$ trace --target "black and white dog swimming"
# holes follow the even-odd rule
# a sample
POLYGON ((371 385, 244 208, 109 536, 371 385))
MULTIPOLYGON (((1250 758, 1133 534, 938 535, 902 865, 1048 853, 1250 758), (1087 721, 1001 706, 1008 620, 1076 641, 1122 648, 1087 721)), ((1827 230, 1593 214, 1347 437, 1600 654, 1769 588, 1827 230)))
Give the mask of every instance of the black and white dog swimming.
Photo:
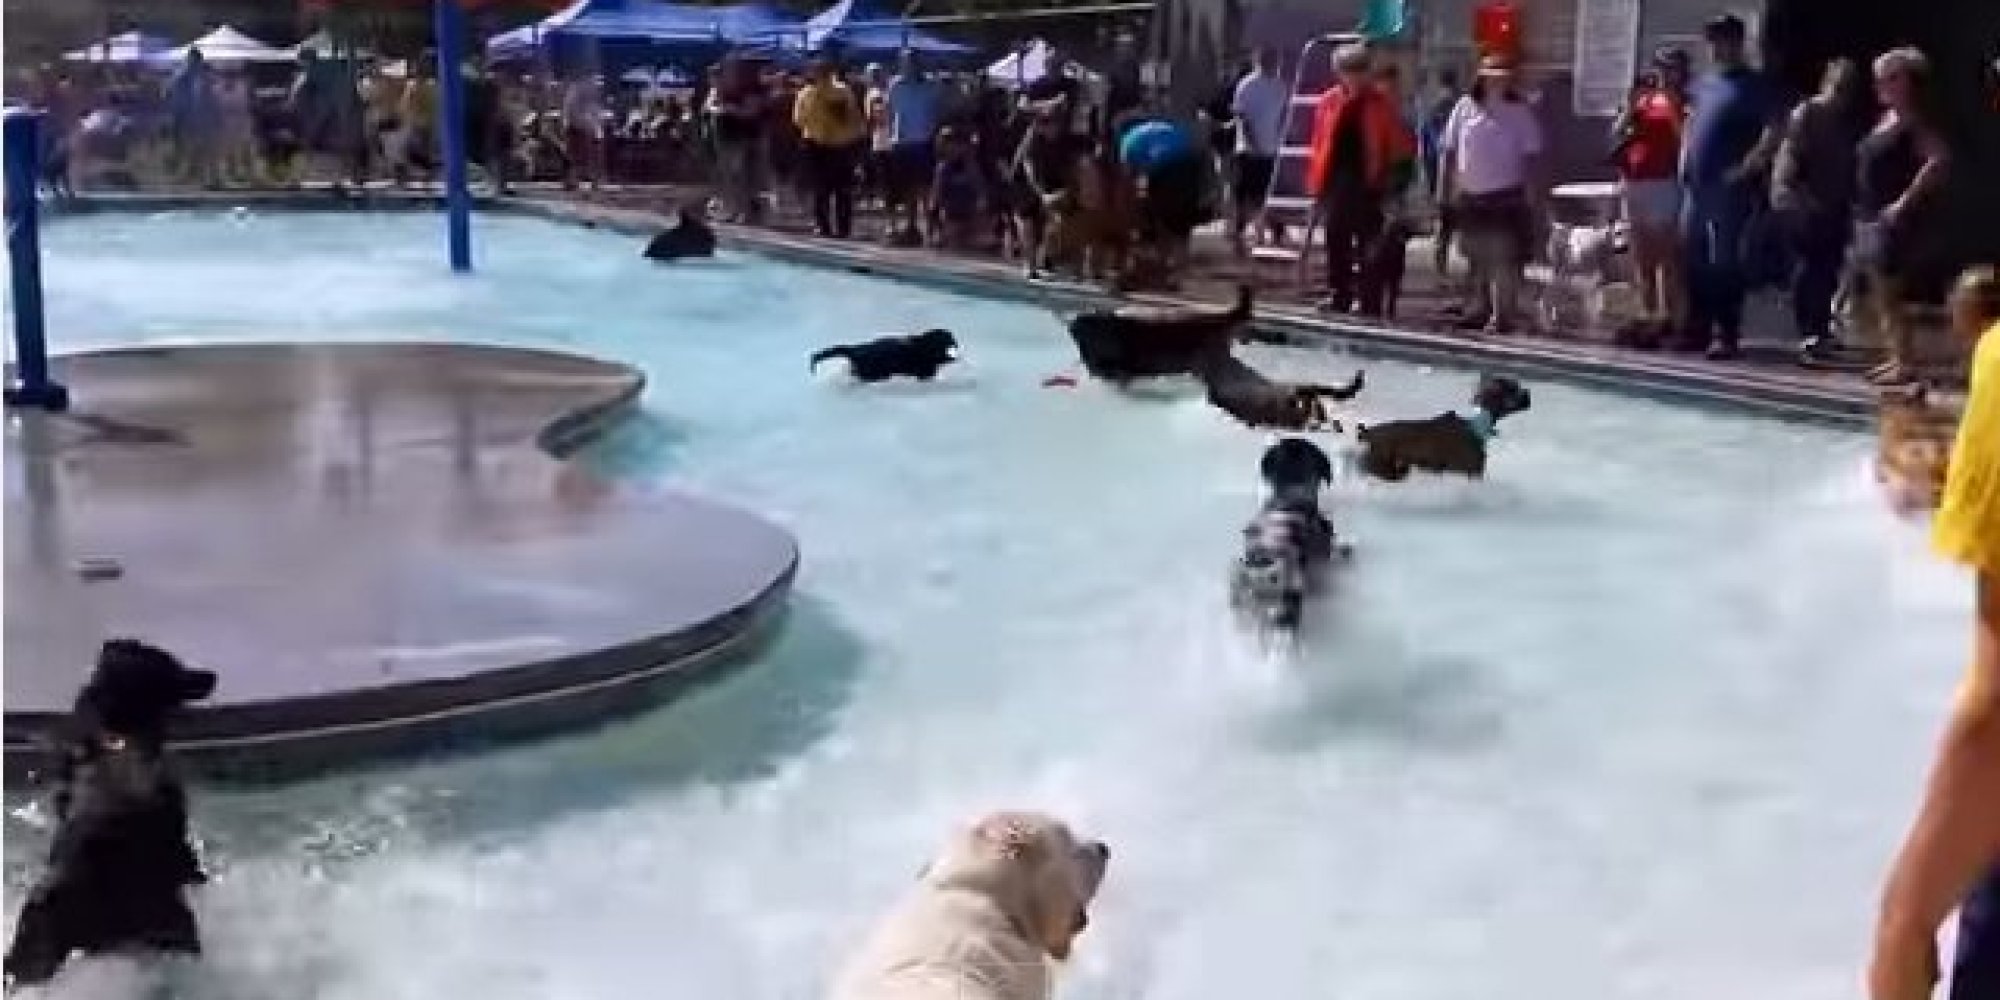
POLYGON ((658 262, 701 257, 713 257, 716 251, 717 241, 715 232, 699 214, 686 208, 681 208, 677 225, 654 236, 648 243, 643 254, 645 259, 658 262))
POLYGON ((1252 621, 1272 629, 1293 630, 1300 626, 1305 599, 1317 589, 1321 573, 1333 558, 1347 559, 1352 551, 1339 541, 1319 502, 1320 489, 1333 479, 1333 464, 1322 449, 1304 438, 1287 437, 1265 450, 1259 470, 1270 492, 1267 500, 1243 532, 1244 548, 1232 574, 1231 604, 1252 621))
POLYGON ((829 347, 812 355, 809 364, 810 370, 831 359, 845 359, 853 377, 866 384, 902 377, 930 380, 944 367, 958 361, 958 342, 950 330, 932 329, 914 335, 884 337, 861 343, 829 347))
POLYGON ((1412 470, 1456 474, 1474 478, 1482 477, 1486 467, 1489 440, 1497 434, 1497 424, 1504 417, 1530 409, 1530 392, 1513 378, 1489 375, 1481 377, 1472 396, 1471 409, 1441 414, 1425 420, 1392 421, 1359 428, 1356 434, 1360 447, 1357 466, 1370 477, 1392 482, 1404 480, 1412 470))
POLYGON ((3 966, 9 986, 40 984, 52 978, 73 953, 97 954, 161 952, 194 955, 201 951, 197 922, 184 894, 187 887, 207 881, 189 838, 186 791, 165 749, 167 723, 182 707, 212 695, 217 675, 186 667, 170 653, 132 639, 105 642, 92 676, 77 697, 56 765, 54 806, 56 829, 44 871, 26 896, 3 966))

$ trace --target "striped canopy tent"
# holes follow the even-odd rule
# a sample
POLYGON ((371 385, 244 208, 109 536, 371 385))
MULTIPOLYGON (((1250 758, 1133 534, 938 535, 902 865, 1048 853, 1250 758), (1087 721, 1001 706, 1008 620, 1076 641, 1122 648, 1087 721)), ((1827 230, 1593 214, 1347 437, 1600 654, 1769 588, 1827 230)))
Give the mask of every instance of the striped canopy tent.
POLYGON ((114 35, 82 48, 65 53, 62 57, 65 61, 95 63, 132 63, 154 61, 174 47, 173 42, 166 38, 134 30, 114 35))

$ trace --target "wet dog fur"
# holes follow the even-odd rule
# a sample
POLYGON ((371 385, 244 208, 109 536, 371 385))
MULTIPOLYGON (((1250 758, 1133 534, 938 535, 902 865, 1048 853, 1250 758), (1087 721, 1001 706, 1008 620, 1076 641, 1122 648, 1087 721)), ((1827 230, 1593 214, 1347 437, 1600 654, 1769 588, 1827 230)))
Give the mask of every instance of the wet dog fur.
POLYGON ((811 356, 809 368, 816 369, 823 362, 837 358, 847 361, 852 376, 860 382, 872 383, 898 377, 931 380, 943 368, 957 361, 958 342, 952 332, 942 329, 931 329, 915 335, 884 337, 861 343, 828 347, 811 356))
MULTIPOLYGON (((1487 443, 1464 417, 1454 411, 1423 420, 1393 421, 1359 428, 1356 435, 1359 444, 1358 467, 1364 474, 1386 481, 1402 481, 1414 470, 1482 477, 1487 465, 1487 443)), ((1495 424, 1507 416, 1530 409, 1531 395, 1518 381, 1508 377, 1487 375, 1480 378, 1472 397, 1472 406, 1487 413, 1495 424)))
POLYGON ((188 668, 170 653, 132 639, 105 642, 92 676, 76 699, 56 764, 54 805, 57 827, 44 869, 25 900, 4 965, 11 985, 30 985, 50 980, 73 952, 96 954, 127 952, 200 953, 197 921, 184 896, 185 888, 207 880, 189 838, 186 791, 164 747, 169 720, 187 705, 210 697, 217 681, 214 673, 188 668))

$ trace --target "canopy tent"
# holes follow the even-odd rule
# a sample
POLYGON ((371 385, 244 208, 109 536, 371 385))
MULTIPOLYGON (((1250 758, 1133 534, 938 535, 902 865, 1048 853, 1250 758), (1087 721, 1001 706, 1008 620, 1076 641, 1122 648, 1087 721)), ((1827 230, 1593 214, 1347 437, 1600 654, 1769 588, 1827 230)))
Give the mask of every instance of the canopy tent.
POLYGON ((970 52, 971 48, 928 33, 910 24, 907 20, 874 12, 857 0, 838 0, 832 6, 807 20, 803 26, 804 48, 815 51, 831 47, 854 53, 892 53, 905 50, 934 55, 950 55, 970 52))
POLYGON ((695 75, 677 66, 667 65, 658 67, 641 66, 630 69, 619 77, 624 82, 651 88, 675 88, 692 86, 696 81, 695 75))
POLYGON ((318 56, 330 57, 337 55, 345 55, 364 60, 372 58, 373 54, 366 46, 344 45, 336 40, 328 31, 322 29, 308 36, 292 47, 290 51, 295 55, 309 51, 318 56))
POLYGON ((135 30, 117 34, 85 47, 63 54, 64 61, 96 63, 128 63, 154 61, 174 47, 172 40, 135 30))
POLYGON ((690 50, 708 51, 737 44, 749 44, 790 30, 796 21, 772 6, 758 2, 712 7, 675 4, 657 0, 583 0, 541 22, 498 35, 488 42, 487 54, 498 61, 546 54, 558 58, 581 53, 586 47, 597 62, 625 64, 650 61, 670 53, 693 54, 690 50))
POLYGON ((248 36, 229 25, 224 25, 188 44, 168 51, 157 58, 176 62, 186 60, 191 51, 200 50, 204 61, 220 63, 255 62, 293 62, 297 58, 292 51, 271 46, 248 36))
POLYGON ((986 78, 995 85, 1010 89, 1018 89, 1049 74, 1051 57, 1055 55, 1055 49, 1044 40, 1036 39, 1024 48, 1017 50, 988 66, 985 71, 986 78))

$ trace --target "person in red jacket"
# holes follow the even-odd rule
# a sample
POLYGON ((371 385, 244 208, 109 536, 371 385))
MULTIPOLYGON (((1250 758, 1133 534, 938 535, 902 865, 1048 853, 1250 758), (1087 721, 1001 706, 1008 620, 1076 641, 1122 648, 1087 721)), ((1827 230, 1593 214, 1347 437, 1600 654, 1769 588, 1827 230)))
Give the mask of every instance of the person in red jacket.
POLYGON ((1334 55, 1337 80, 1320 98, 1315 117, 1308 167, 1308 186, 1325 227, 1328 297, 1322 308, 1337 312, 1348 312, 1356 303, 1358 267, 1368 249, 1378 241, 1383 225, 1383 204, 1397 177, 1414 160, 1415 142, 1392 97, 1382 92, 1374 81, 1370 51, 1357 43, 1340 48, 1334 55))

